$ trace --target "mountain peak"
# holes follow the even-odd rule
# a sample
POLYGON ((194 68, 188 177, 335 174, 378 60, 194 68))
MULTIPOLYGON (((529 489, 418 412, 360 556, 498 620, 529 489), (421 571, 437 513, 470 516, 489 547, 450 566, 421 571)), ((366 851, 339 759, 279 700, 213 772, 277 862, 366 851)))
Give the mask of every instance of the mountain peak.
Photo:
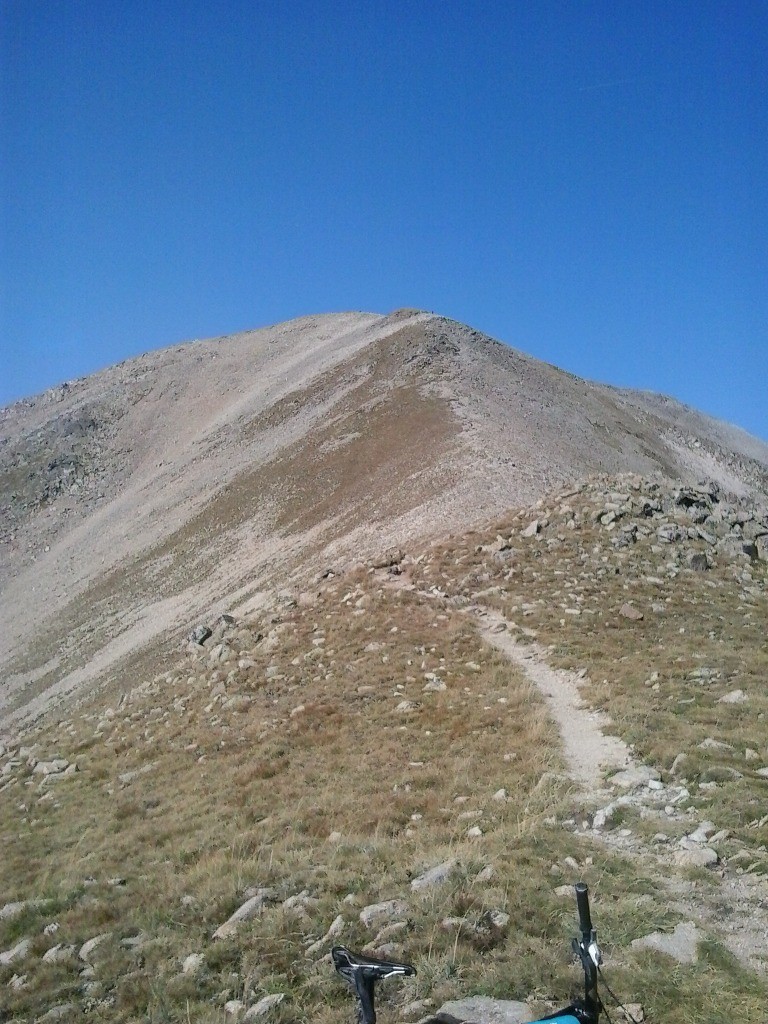
POLYGON ((380 549, 470 527, 589 474, 636 473, 683 481, 708 477, 733 494, 764 500, 768 489, 768 446, 741 431, 655 395, 616 389, 577 378, 456 322, 422 310, 398 309, 387 315, 357 312, 302 317, 284 324, 154 351, 9 407, 3 411, 1 500, 3 511, 0 627, 4 637, 2 711, 20 713, 30 696, 71 691, 140 659, 201 608, 243 599, 292 579, 309 578, 331 562, 353 559, 380 549))

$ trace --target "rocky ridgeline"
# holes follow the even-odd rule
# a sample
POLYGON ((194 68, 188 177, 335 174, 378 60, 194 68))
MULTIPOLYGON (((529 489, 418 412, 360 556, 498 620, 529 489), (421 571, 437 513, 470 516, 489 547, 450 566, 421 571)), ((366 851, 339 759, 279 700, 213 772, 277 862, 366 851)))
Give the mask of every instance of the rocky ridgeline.
POLYGON ((768 511, 750 501, 727 495, 714 483, 674 487, 667 482, 648 480, 634 475, 611 480, 590 480, 575 489, 568 489, 537 503, 528 514, 530 521, 519 531, 523 538, 540 537, 555 542, 557 529, 576 530, 589 523, 602 527, 615 549, 629 548, 644 540, 656 555, 666 554, 692 569, 705 571, 716 557, 768 563, 768 511))
MULTIPOLYGON (((81 511, 104 499, 109 477, 119 459, 119 453, 109 453, 109 444, 120 412, 102 403, 90 403, 54 416, 38 428, 3 445, 0 475, 0 494, 4 503, 2 507, 4 526, 0 528, 0 542, 12 542, 18 529, 24 529, 44 509, 57 510, 66 516, 76 510, 81 511)), ((70 385, 64 384, 34 399, 25 400, 3 411, 6 418, 26 404, 53 403, 68 398, 70 385)))

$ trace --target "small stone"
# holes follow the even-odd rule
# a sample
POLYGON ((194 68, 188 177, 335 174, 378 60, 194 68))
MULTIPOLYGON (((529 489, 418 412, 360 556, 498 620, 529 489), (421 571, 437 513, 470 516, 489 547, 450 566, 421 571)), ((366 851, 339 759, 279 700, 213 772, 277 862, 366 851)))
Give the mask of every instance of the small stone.
POLYGON ((501 788, 495 792, 492 797, 493 800, 499 802, 506 802, 508 799, 508 794, 506 788, 501 788))
POLYGON ((427 681, 423 688, 423 692, 444 692, 447 688, 447 684, 442 680, 436 677, 427 681))
POLYGON ((706 554, 703 552, 688 551, 685 559, 687 567, 695 571, 705 571, 709 569, 709 561, 706 554))
POLYGON ((65 759, 61 758, 57 758, 50 761, 38 761, 33 770, 33 774, 37 774, 45 776, 64 772, 69 766, 69 762, 65 759))
POLYGON ((128 785, 138 777, 152 771, 156 766, 154 762, 143 765, 141 768, 132 770, 118 775, 118 781, 124 786, 128 785))
POLYGON ((11 902, 4 905, 0 910, 0 920, 11 920, 20 915, 28 908, 40 906, 43 902, 39 900, 25 900, 21 901, 11 902))
POLYGON ((734 749, 731 745, 723 741, 719 741, 711 737, 707 737, 702 742, 698 744, 699 749, 709 750, 707 749, 715 750, 730 751, 734 749))
POLYGON ((272 890, 265 888, 260 888, 239 908, 231 915, 229 919, 213 933, 213 939, 220 939, 227 938, 234 934, 240 923, 251 919, 261 913, 266 903, 275 898, 272 890))
POLYGON ((480 838, 483 834, 482 829, 478 826, 474 826, 468 829, 466 834, 468 838, 480 838))
POLYGON ((52 1007, 44 1014, 36 1019, 36 1024, 57 1024, 62 1021, 75 1015, 80 1016, 79 1009, 75 1003, 71 1002, 65 1002, 52 1007))
POLYGON ((626 790, 632 790, 641 786, 645 786, 651 781, 657 781, 660 777, 659 772, 654 768, 645 765, 639 764, 623 770, 614 774, 609 781, 613 785, 626 790))
POLYGON ((56 944, 45 952, 42 957, 42 961, 48 963, 60 963, 74 959, 76 952, 76 947, 62 944, 56 944))
POLYGON ((418 706, 415 702, 408 700, 403 700, 395 707, 395 711, 401 713, 406 713, 415 710, 418 706))
POLYGON ((641 621, 644 617, 644 613, 629 603, 625 603, 620 607, 619 614, 625 618, 634 621, 641 621))
POLYGON ((423 999, 410 1002, 400 1009, 400 1020, 409 1020, 415 1018, 424 1016, 425 1012, 434 1005, 432 999, 423 999))
POLYGON ((676 851, 674 855, 675 864, 681 867, 714 867, 719 861, 719 857, 715 850, 708 847, 697 847, 691 848, 685 847, 676 851))
POLYGON ((0 953, 0 965, 5 966, 16 963, 26 958, 31 949, 32 944, 30 939, 23 939, 12 948, 4 952, 0 953))
POLYGON ((657 534, 658 541, 662 543, 670 544, 683 539, 683 533, 681 529, 674 524, 666 523, 658 527, 657 534))
POLYGON ((390 940, 403 932, 408 926, 408 922, 404 921, 400 921, 389 924, 382 928, 373 940, 373 944, 377 946, 390 940))
POLYGON ((723 829, 718 831, 710 837, 709 842, 714 844, 723 842, 727 840, 731 835, 731 831, 727 829, 723 829))
POLYGON ((83 944, 79 951, 79 958, 85 962, 91 964, 93 954, 99 945, 111 937, 112 932, 107 932, 95 936, 83 944))
POLYGON ((379 903, 370 905, 364 908, 360 913, 359 918, 362 924, 369 928, 381 921, 393 919, 407 914, 409 910, 409 905, 402 900, 392 899, 379 903))
POLYGON ((747 694, 741 689, 735 689, 719 698, 718 703, 731 704, 736 704, 746 702, 748 698, 747 694))
POLYGON ((458 861, 454 858, 433 867, 423 873, 411 881, 411 889, 414 891, 420 891, 444 883, 448 878, 457 865, 458 861))
POLYGON ((182 967, 182 973, 186 975, 197 973, 203 965, 205 961, 204 955, 200 953, 192 953, 184 959, 182 967))
POLYGON ((483 923, 487 924, 496 931, 500 932, 505 930, 508 926, 511 919, 509 914, 503 911, 496 909, 492 909, 483 915, 483 923))
POLYGON ((315 898, 309 895, 309 890, 306 889, 285 899, 282 903, 283 909, 302 913, 306 911, 307 907, 316 907, 319 901, 315 898))
POLYGON ((187 638, 189 642, 200 645, 204 644, 206 640, 212 636, 212 632, 210 628, 201 624, 196 627, 189 633, 187 638))
POLYGON ((709 837, 716 832, 716 827, 711 821, 704 821, 687 837, 690 841, 701 844, 706 843, 709 837))
POLYGON ((628 806, 632 804, 632 798, 627 796, 622 796, 605 807, 600 809, 594 814, 592 826, 594 830, 598 831, 605 827, 612 819, 619 808, 623 806, 628 806))
POLYGON ((539 520, 533 520, 530 524, 521 531, 521 536, 525 538, 531 538, 537 535, 540 530, 540 525, 539 520))
POLYGON ((645 1015, 643 1005, 638 1003, 628 1003, 623 1005, 625 1020, 630 1024, 642 1024, 645 1020, 645 1015))
POLYGON ((226 1016, 237 1018, 242 1014, 245 1009, 245 1004, 240 1000, 234 999, 236 1000, 228 1000, 224 1005, 224 1011, 226 1016))
POLYGON ((285 993, 274 993, 263 997, 256 1003, 248 1009, 245 1015, 245 1020, 252 1020, 267 1014, 285 999, 285 993))

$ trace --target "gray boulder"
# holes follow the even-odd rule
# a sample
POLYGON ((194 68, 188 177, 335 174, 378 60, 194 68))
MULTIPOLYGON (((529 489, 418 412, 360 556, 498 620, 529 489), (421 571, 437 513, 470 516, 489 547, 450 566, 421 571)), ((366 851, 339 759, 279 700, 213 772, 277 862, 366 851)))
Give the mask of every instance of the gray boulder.
POLYGON ((212 636, 212 631, 208 626, 200 624, 189 633, 187 638, 190 642, 202 645, 212 636))
POLYGON ((379 924, 400 917, 408 913, 409 908, 408 904, 401 900, 391 899, 380 903, 367 906, 361 911, 359 917, 362 924, 370 928, 375 924, 379 924))
POLYGON ((259 915, 262 911, 267 902, 274 900, 275 896, 273 890, 266 888, 260 888, 228 918, 213 934, 213 939, 222 939, 231 937, 236 931, 240 924, 259 915))
POLYGON ((454 858, 437 865, 426 871, 411 881, 411 889, 414 891, 419 891, 444 883, 459 862, 454 858))
POLYGON ((3 966, 14 964, 26 958, 30 951, 32 944, 30 939, 23 939, 9 950, 0 953, 0 965, 3 966))
POLYGON ((657 931, 632 941, 631 946, 636 949, 654 949, 671 957, 683 964, 695 963, 698 957, 697 950, 698 943, 705 937, 693 922, 682 922, 677 925, 672 933, 664 933, 657 931))
POLYGON ((472 996, 463 999, 446 1002, 440 1007, 439 1014, 454 1018, 459 1021, 470 1021, 476 1024, 523 1024, 531 1020, 531 1011, 526 1003, 514 1000, 504 1000, 481 996, 472 996))

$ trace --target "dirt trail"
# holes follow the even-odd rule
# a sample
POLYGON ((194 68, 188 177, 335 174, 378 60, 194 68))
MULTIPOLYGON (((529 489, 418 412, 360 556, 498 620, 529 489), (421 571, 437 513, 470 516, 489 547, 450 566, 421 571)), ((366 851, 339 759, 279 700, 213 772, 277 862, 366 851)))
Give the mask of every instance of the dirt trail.
POLYGON ((545 663, 543 650, 537 645, 518 643, 508 630, 506 621, 497 613, 484 610, 480 612, 480 634, 484 639, 521 668, 527 677, 534 683, 545 698, 550 711, 559 726, 570 775, 585 791, 593 793, 602 787, 605 771, 609 769, 619 770, 632 765, 631 751, 622 740, 603 731, 610 723, 609 716, 586 707, 578 690, 582 680, 574 673, 554 669, 545 663))
POLYGON ((696 830, 698 816, 669 806, 668 800, 682 804, 687 789, 669 786, 641 779, 645 767, 633 758, 629 749, 619 738, 604 734, 603 729, 611 723, 607 716, 587 708, 579 692, 584 680, 576 673, 554 669, 547 664, 544 650, 537 644, 519 642, 510 632, 506 620, 495 611, 474 606, 467 610, 475 616, 481 636, 524 672, 540 691, 559 727, 570 776, 580 785, 586 798, 600 806, 589 836, 627 856, 638 858, 654 869, 668 904, 702 930, 698 939, 704 938, 707 931, 716 936, 739 960, 762 972, 768 972, 768 881, 762 876, 737 872, 722 860, 710 876, 717 884, 714 892, 708 892, 685 878, 674 857, 680 848, 670 843, 652 847, 630 829, 609 829, 611 807, 623 805, 634 807, 644 819, 657 821, 660 833, 672 820, 685 823, 688 833, 696 830), (610 771, 639 772, 639 783, 623 787, 621 792, 604 777, 610 771), (600 814, 606 814, 605 824, 598 824, 600 814))

